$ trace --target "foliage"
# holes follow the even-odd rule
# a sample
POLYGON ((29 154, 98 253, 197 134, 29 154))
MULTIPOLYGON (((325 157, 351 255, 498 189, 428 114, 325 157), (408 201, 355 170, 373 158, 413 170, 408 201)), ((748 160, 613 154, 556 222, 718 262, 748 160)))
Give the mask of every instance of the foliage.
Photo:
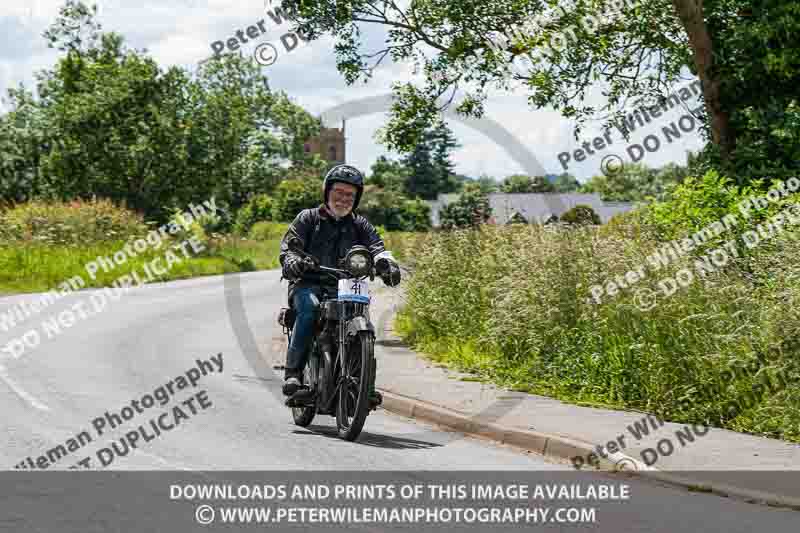
POLYGON ((543 176, 532 177, 527 175, 519 174, 508 176, 500 186, 501 192, 506 193, 549 193, 555 191, 555 187, 543 176))
POLYGON ((288 228, 288 225, 284 223, 262 221, 254 224, 249 233, 248 237, 253 240, 260 241, 281 240, 285 234, 288 228))
POLYGON ((590 206, 584 205, 576 205, 561 215, 560 220, 562 222, 575 225, 597 225, 601 224, 600 218, 590 206))
POLYGON ((45 35, 49 45, 62 51, 55 66, 38 74, 38 97, 25 90, 9 91, 11 112, 0 118, 0 200, 21 201, 36 197, 75 198, 105 197, 144 213, 147 218, 164 222, 173 210, 212 197, 235 212, 253 194, 269 192, 285 174, 287 167, 321 166, 319 159, 308 160, 303 151, 303 140, 319 131, 319 121, 291 102, 285 94, 271 91, 259 67, 246 58, 228 54, 204 63, 194 73, 175 66, 163 71, 145 51, 127 49, 120 34, 102 32, 90 9, 79 1, 68 0, 45 35))
MULTIPOLYGON (((145 264, 159 257, 163 258, 163 249, 148 248, 142 253, 130 258, 125 263, 107 271, 99 269, 95 277, 87 276, 85 265, 99 256, 111 257, 127 243, 121 241, 100 241, 79 246, 56 245, 27 242, 10 246, 0 245, 0 293, 15 292, 44 292, 57 287, 66 280, 80 275, 88 287, 110 287, 116 279, 133 271, 143 273, 145 264)), ((179 254, 180 262, 171 265, 164 274, 157 274, 153 281, 164 281, 263 269, 278 268, 279 239, 262 242, 246 241, 230 238, 220 239, 211 252, 202 256, 191 254, 186 258, 179 254)))
POLYGON ((580 187, 580 183, 575 177, 566 172, 559 175, 553 180, 552 185, 555 193, 566 193, 577 192, 580 187))
POLYGON ((317 207, 322 203, 322 179, 309 177, 302 177, 295 179, 288 179, 281 182, 275 190, 273 195, 272 220, 282 222, 291 222, 302 209, 317 207))
POLYGON ((408 171, 404 186, 404 191, 407 196, 414 198, 419 197, 423 199, 435 200, 438 194, 454 192, 460 187, 455 177, 454 165, 450 159, 451 152, 459 146, 446 124, 442 123, 435 127, 427 129, 422 133, 420 140, 407 155, 401 161, 408 171))
POLYGON ((457 200, 446 205, 441 209, 440 216, 440 220, 441 226, 445 229, 450 229, 476 227, 481 225, 487 222, 491 216, 491 210, 488 198, 476 185, 471 187, 466 187, 464 191, 457 200))
POLYGON ((374 225, 384 226, 388 231, 426 231, 431 227, 430 216, 430 205, 419 199, 410 200, 400 193, 393 190, 372 189, 362 199, 362 203, 357 210, 363 215, 374 225))
POLYGON ((388 159, 384 156, 380 156, 372 165, 370 174, 365 182, 383 189, 393 191, 404 191, 409 177, 410 169, 401 162, 388 159))
MULTIPOLYGON (((673 190, 667 201, 652 204, 645 212, 645 221, 652 225, 661 240, 670 240, 685 237, 718 221, 729 215, 742 218, 738 206, 744 199, 761 195, 758 188, 762 185, 759 181, 740 188, 729 178, 720 175, 715 171, 709 171, 699 179, 690 177, 673 190)), ((774 213, 778 205, 765 210, 754 208, 751 217, 755 221, 761 221, 769 214, 774 213)))
POLYGON ((148 230, 142 216, 123 207, 118 207, 108 200, 100 199, 93 199, 88 201, 54 202, 34 201, 14 206, 0 214, 0 243, 37 243, 53 245, 84 246, 95 243, 124 240, 145 235, 148 230))
POLYGON ((234 228, 234 232, 239 235, 247 235, 255 223, 262 221, 270 221, 275 203, 269 195, 265 194, 256 194, 238 211, 234 228))
POLYGON ((199 253, 207 255, 211 253, 212 243, 212 238, 220 236, 213 231, 221 222, 221 217, 217 214, 205 213, 198 218, 193 218, 187 228, 185 224, 186 221, 183 210, 176 208, 173 212, 168 221, 171 227, 174 224, 178 229, 173 235, 178 242, 184 242, 190 239, 194 239, 194 241, 201 244, 204 249, 199 253))
POLYGON ((765 178, 786 179, 797 175, 797 163, 800 159, 800 103, 795 98, 787 103, 775 102, 765 103, 762 108, 752 106, 745 109, 738 115, 741 129, 732 161, 724 162, 719 151, 713 145, 706 147, 701 156, 700 172, 719 169, 727 175, 734 176, 737 184, 742 185, 765 178))
POLYGON ((731 158, 725 158, 716 143, 708 146, 704 154, 711 164, 705 169, 717 168, 741 186, 755 179, 768 178, 785 179, 795 174, 800 153, 800 113, 797 96, 798 70, 800 66, 800 5, 795 1, 771 0, 760 2, 741 0, 734 3, 739 9, 736 17, 731 17, 731 11, 723 11, 729 3, 721 0, 714 3, 714 12, 708 19, 715 42, 715 67, 720 73, 723 110, 729 111, 729 119, 735 142, 731 158))
POLYGON ((387 232, 384 238, 385 249, 390 251, 397 261, 404 265, 413 267, 418 259, 417 254, 423 241, 430 237, 431 232, 387 232))
POLYGON ((480 189, 484 194, 489 194, 499 192, 500 187, 496 179, 486 174, 483 174, 473 181, 480 189))
POLYGON ((312 39, 328 33, 336 38, 337 66, 348 83, 369 79, 374 69, 388 54, 394 61, 413 63, 426 80, 422 86, 397 82, 391 119, 384 136, 391 149, 410 149, 419 141, 422 131, 437 121, 443 109, 457 100, 456 110, 469 117, 482 116, 491 89, 524 86, 532 108, 553 108, 577 123, 576 137, 585 124, 602 114, 619 121, 626 102, 644 99, 657 104, 688 71, 700 78, 708 107, 702 129, 723 161, 748 168, 771 161, 773 169, 788 168, 797 161, 796 120, 787 111, 796 99, 800 61, 800 6, 797 2, 740 0, 642 0, 630 3, 613 0, 581 0, 569 3, 532 0, 464 0, 455 5, 448 0, 429 0, 400 4, 378 0, 323 1, 283 0, 283 5, 298 9, 297 28, 312 39), (376 46, 363 25, 385 27, 383 42, 376 46), (598 106, 591 92, 601 89, 606 102, 598 106), (759 157, 751 158, 747 151, 752 142, 759 157), (451 97, 461 88, 463 99, 451 97))
POLYGON ((688 174, 688 169, 675 164, 670 164, 660 169, 652 169, 641 163, 623 165, 617 172, 594 176, 579 188, 579 192, 586 193, 598 193, 604 201, 614 201, 643 202, 663 199, 671 187, 681 182, 688 174))
POLYGON ((417 349, 502 387, 561 399, 651 412, 675 422, 707 424, 800 442, 800 362, 796 357, 800 339, 800 246, 798 227, 786 229, 753 265, 753 274, 730 268, 711 273, 663 298, 657 283, 684 268, 693 269, 694 257, 684 257, 661 269, 651 271, 647 258, 661 243, 640 235, 634 239, 628 230, 617 233, 607 226, 566 229, 555 226, 485 226, 478 231, 439 232, 418 243, 414 275, 406 283, 407 306, 399 323, 403 334, 417 349), (644 265, 647 269, 645 279, 595 303, 591 288, 620 278, 644 265), (744 398, 763 378, 783 373, 787 386, 768 391, 732 414, 725 406, 744 398), (642 311, 635 296, 644 288, 659 296, 656 307, 642 311), (753 368, 752 373, 730 377, 726 372, 737 364, 753 368))

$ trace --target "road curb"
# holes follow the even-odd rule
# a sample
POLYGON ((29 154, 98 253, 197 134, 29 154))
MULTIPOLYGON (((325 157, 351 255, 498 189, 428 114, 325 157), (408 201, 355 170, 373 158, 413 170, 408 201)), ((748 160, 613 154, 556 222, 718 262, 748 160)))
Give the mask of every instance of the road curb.
MULTIPOLYGON (((536 453, 546 458, 572 464, 572 458, 578 456, 587 458, 591 452, 598 460, 595 468, 576 468, 576 471, 604 471, 621 472, 644 477, 672 486, 693 491, 711 493, 720 496, 738 499, 748 502, 800 510, 800 499, 775 493, 764 492, 718 482, 693 479, 680 473, 660 471, 622 453, 609 454, 608 459, 595 453, 604 446, 556 434, 551 434, 504 426, 491 422, 482 422, 463 413, 380 387, 376 387, 383 395, 382 409, 409 418, 421 420, 472 436, 483 438, 536 453)), ((384 340, 400 340, 394 333, 393 324, 396 313, 392 313, 383 328, 384 340)))
MULTIPOLYGON (((395 414, 428 422, 469 435, 486 438, 494 441, 530 451, 548 458, 571 462, 572 458, 578 456, 586 457, 591 453, 596 453, 596 445, 558 435, 520 429, 491 422, 484 422, 459 412, 415 398, 409 397, 388 389, 377 387, 383 395, 382 408, 395 414)), ((598 457, 597 470, 621 471, 619 465, 621 458, 629 461, 626 465, 635 465, 644 470, 649 468, 633 458, 617 453, 612 459, 598 457)))
MULTIPOLYGON (((475 420, 465 414, 382 388, 377 388, 383 395, 382 409, 409 418, 417 419, 469 435, 484 438, 539 454, 544 457, 562 462, 577 456, 586 457, 591 453, 595 453, 600 446, 555 434, 551 434, 509 427, 494 423, 475 420)), ((608 458, 599 457, 596 468, 580 468, 575 471, 604 471, 623 472, 649 478, 673 486, 699 492, 705 492, 755 503, 800 510, 800 499, 778 494, 758 491, 717 482, 709 482, 662 471, 648 466, 629 456, 617 453, 608 458)))

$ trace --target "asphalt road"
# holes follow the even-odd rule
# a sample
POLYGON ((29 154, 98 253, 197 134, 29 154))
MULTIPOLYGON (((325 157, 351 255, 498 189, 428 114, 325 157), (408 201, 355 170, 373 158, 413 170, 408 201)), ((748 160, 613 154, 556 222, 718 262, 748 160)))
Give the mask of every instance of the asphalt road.
MULTIPOLYGON (((568 466, 548 463, 538 456, 440 430, 380 410, 372 413, 358 442, 350 443, 336 438, 334 418, 319 415, 309 428, 297 428, 277 395, 280 374, 268 370, 280 334, 275 319, 285 300, 285 283, 278 282, 279 272, 271 271, 231 277, 215 277, 154 285, 132 290, 93 314, 91 299, 102 300, 100 291, 81 291, 64 298, 8 331, 0 331, 0 347, 31 330, 39 332, 40 343, 16 358, 0 354, 0 403, 3 407, 0 467, 9 470, 45 459, 49 471, 88 466, 98 470, 171 471, 408 471, 411 480, 417 471, 505 471, 555 477, 573 475, 568 466), (254 368, 243 328, 250 332, 265 366, 254 368), (114 414, 123 418, 130 417, 113 430, 114 414), (83 301, 84 318, 71 306, 83 301), (62 444, 67 453, 46 454, 62 444)), ((600 474, 580 474, 585 481, 629 483, 636 499, 618 503, 602 526, 633 531, 754 531, 795 531, 799 516, 796 511, 774 509, 699 493, 600 474)), ((33 509, 45 509, 56 501, 48 490, 21 493, 17 484, 0 483, 0 531, 50 530, 43 524, 34 525, 33 509), (1 518, 11 512, 16 518, 1 518)), ((0 313, 37 296, 28 295, 0 299, 0 313)), ((173 531, 194 530, 174 516, 173 531)), ((0 474, 8 479, 25 474, 17 470, 0 474)))

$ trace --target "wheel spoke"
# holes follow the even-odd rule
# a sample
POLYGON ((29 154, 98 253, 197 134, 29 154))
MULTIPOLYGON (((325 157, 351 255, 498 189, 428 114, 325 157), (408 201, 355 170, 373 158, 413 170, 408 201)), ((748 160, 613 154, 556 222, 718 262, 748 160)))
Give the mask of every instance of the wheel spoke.
POLYGON ((343 367, 338 384, 339 396, 337 413, 340 435, 348 440, 354 440, 360 432, 367 412, 366 391, 365 387, 371 378, 369 374, 371 365, 369 358, 372 354, 372 347, 369 335, 360 332, 347 346, 347 362, 343 367))

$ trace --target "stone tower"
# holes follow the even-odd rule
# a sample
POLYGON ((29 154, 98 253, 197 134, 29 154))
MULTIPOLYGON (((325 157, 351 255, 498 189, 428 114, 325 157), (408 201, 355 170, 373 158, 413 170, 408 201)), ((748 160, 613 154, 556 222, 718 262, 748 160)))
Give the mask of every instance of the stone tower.
POLYGON ((341 129, 337 128, 328 128, 322 127, 319 136, 309 138, 304 145, 304 149, 307 154, 317 154, 331 165, 342 164, 346 163, 346 149, 345 122, 343 119, 341 129))

